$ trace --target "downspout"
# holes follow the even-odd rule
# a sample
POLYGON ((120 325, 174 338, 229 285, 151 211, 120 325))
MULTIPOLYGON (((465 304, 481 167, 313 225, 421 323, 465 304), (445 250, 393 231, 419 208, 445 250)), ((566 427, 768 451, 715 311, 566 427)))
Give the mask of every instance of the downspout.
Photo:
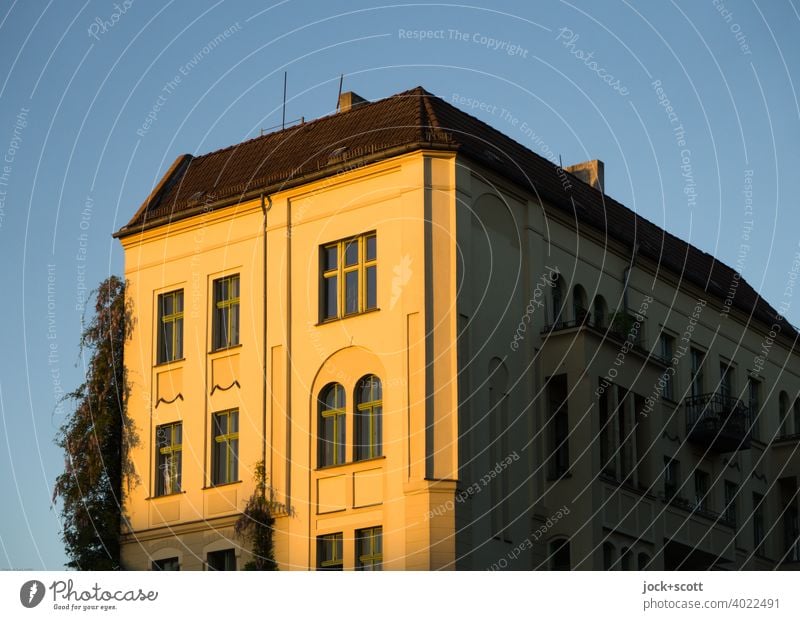
MULTIPOLYGON (((272 201, 270 196, 266 195, 262 192, 260 196, 261 204, 261 208, 263 215, 263 272, 262 276, 263 294, 263 363, 262 368, 263 372, 262 391, 262 461, 266 475, 267 467, 267 397, 268 393, 267 386, 267 364, 268 360, 267 339, 267 222, 267 214, 272 206, 272 201)), ((270 462, 269 473, 272 474, 272 462, 270 462)), ((270 500, 272 500, 272 488, 270 484, 270 500)))

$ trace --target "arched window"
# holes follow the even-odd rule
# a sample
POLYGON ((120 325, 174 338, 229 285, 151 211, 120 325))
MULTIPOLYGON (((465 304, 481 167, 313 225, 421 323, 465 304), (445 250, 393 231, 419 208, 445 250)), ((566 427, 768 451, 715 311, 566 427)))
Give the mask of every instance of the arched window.
POLYGON ((598 328, 605 328, 608 314, 607 305, 603 297, 598 295, 594 299, 593 306, 594 318, 593 316, 594 325, 598 328))
POLYGON ((577 325, 583 324, 589 317, 587 298, 585 291, 581 285, 576 285, 573 289, 573 317, 577 325))
POLYGON ((382 455, 382 387, 380 379, 374 375, 364 376, 356 385, 356 394, 354 460, 363 460, 377 457, 382 455))
POLYGON ((343 387, 337 382, 326 386, 320 393, 318 402, 319 412, 318 429, 319 445, 318 463, 320 467, 343 464, 345 460, 346 426, 345 409, 345 393, 343 387))
POLYGON ((615 556, 615 549, 614 545, 609 541, 604 542, 602 547, 603 555, 603 566, 604 570, 612 570, 614 566, 615 556))
POLYGON ((785 391, 781 391, 779 395, 779 418, 780 436, 787 436, 789 433, 788 428, 789 406, 789 399, 788 395, 785 391))
POLYGON ((564 295, 562 279, 560 275, 556 273, 551 280, 553 284, 551 291, 552 297, 553 324, 558 325, 564 321, 563 311, 564 295))
POLYGON ((800 397, 795 399, 793 406, 793 412, 794 426, 793 430, 794 434, 800 435, 800 397))
POLYGON ((571 566, 570 551, 570 543, 568 539, 557 539, 549 542, 549 566, 550 570, 563 571, 570 570, 571 566))
POLYGON ((638 555, 638 570, 642 571, 648 569, 650 565, 650 558, 645 552, 640 552, 638 555))

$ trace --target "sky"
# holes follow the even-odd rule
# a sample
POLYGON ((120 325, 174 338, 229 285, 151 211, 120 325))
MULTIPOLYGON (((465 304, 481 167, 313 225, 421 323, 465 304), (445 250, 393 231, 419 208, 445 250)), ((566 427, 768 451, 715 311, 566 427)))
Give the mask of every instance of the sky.
POLYGON ((345 89, 376 100, 420 85, 474 115, 547 158, 569 164, 596 158, 604 160, 606 192, 641 215, 734 267, 774 307, 782 306, 789 321, 800 326, 800 302, 786 295, 788 279, 800 242, 796 184, 800 161, 800 16, 796 0, 726 0, 595 2, 472 0, 469 4, 439 3, 181 0, 157 3, 134 0, 70 2, 22 0, 0 3, 0 292, 0 431, 0 569, 62 569, 65 562, 57 508, 51 504, 54 479, 63 470, 63 455, 53 441, 70 408, 58 398, 80 384, 84 371, 78 347, 84 305, 91 289, 110 274, 123 274, 122 248, 110 235, 127 222, 175 158, 182 153, 201 154, 251 138, 281 123, 284 71, 287 76, 286 120, 316 118, 334 112, 341 73, 345 89))

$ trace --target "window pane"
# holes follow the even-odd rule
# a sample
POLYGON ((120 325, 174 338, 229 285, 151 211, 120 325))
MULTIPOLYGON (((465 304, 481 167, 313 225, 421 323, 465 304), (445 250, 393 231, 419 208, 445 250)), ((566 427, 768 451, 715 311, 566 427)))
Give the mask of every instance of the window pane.
POLYGON ((174 355, 172 359, 183 359, 183 351, 182 347, 183 337, 183 320, 184 319, 180 318, 175 320, 175 348, 174 355))
POLYGON ((368 261, 376 259, 376 237, 375 235, 367 237, 366 242, 366 260, 368 261))
POLYGON ((228 309, 224 307, 222 308, 217 308, 216 313, 216 323, 215 348, 217 349, 226 347, 228 324, 228 309))
POLYGON ((232 299, 238 299, 240 295, 240 280, 239 276, 234 276, 230 279, 229 292, 229 297, 232 299))
POLYGON ((181 291, 176 292, 175 297, 176 306, 175 311, 177 313, 183 312, 183 290, 179 290, 181 291))
POLYGON ((345 273, 345 313, 349 314, 358 312, 358 270, 345 273))
POLYGON ((338 246, 331 246, 324 249, 323 267, 325 271, 336 269, 338 264, 338 246))
POLYGON ((379 405, 373 408, 373 414, 374 418, 373 423, 373 456, 382 456, 382 407, 379 405))
POLYGON ((377 266, 371 266, 366 268, 366 309, 372 309, 377 308, 377 289, 376 274, 377 266))
POLYGON ((333 277, 325 278, 325 287, 324 314, 324 318, 334 318, 338 316, 338 309, 337 298, 338 294, 337 290, 338 286, 338 278, 334 275, 333 277))
POLYGON ((345 420, 345 416, 342 414, 337 415, 336 430, 337 435, 336 440, 337 443, 336 448, 336 454, 337 456, 336 463, 340 464, 345 462, 346 427, 345 420))
POLYGON ((358 239, 348 242, 345 248, 345 266, 352 266, 358 264, 358 239))
POLYGON ((234 482, 238 480, 238 445, 239 441, 237 437, 229 441, 229 450, 230 470, 227 477, 226 482, 234 482))
POLYGON ((169 315, 173 313, 173 298, 172 294, 167 293, 160 296, 162 302, 162 306, 161 310, 162 316, 169 315))
POLYGON ((239 303, 234 303, 230 309, 230 323, 231 321, 228 346, 239 345, 239 303))

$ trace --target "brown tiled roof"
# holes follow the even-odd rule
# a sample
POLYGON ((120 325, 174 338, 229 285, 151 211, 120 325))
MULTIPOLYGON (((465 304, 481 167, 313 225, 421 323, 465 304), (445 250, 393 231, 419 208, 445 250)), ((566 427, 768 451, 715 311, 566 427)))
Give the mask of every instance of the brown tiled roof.
MULTIPOLYGON (((180 156, 131 221, 115 235, 124 236, 196 213, 205 206, 223 207, 267 190, 271 192, 336 173, 362 163, 421 148, 449 149, 496 171, 558 207, 582 224, 587 224, 630 247, 639 246, 639 253, 724 301, 736 272, 711 256, 653 224, 601 192, 569 175, 569 184, 562 183, 564 172, 557 166, 488 125, 419 87, 390 97, 282 130, 198 157, 180 156)), ((742 279, 736 289, 733 305, 769 326, 774 325, 777 312, 742 279)), ((798 334, 788 322, 780 318, 781 333, 795 340, 798 334)))

